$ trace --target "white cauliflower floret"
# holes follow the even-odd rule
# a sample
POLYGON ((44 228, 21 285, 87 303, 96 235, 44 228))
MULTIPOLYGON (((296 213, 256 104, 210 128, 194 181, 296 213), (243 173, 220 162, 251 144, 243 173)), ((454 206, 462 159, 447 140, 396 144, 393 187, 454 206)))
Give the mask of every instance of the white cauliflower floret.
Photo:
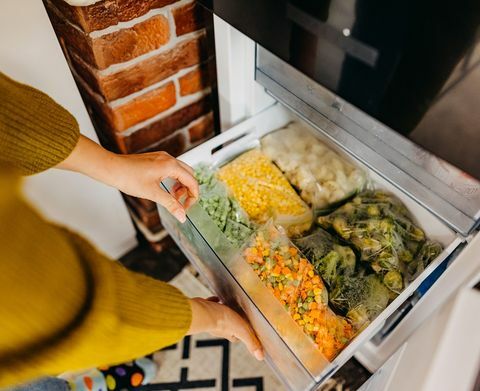
POLYGON ((315 208, 324 208, 349 196, 364 186, 366 178, 363 172, 345 160, 334 151, 320 141, 303 125, 296 123, 292 123, 287 127, 264 137, 261 142, 264 153, 271 158, 284 173, 287 178, 300 192, 301 197, 315 208))

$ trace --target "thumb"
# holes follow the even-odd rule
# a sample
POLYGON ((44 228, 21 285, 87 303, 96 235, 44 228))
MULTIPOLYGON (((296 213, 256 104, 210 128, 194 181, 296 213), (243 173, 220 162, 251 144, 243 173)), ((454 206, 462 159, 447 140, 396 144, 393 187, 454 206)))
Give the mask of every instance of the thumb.
POLYGON ((164 207, 178 220, 183 224, 186 220, 186 213, 184 208, 179 201, 178 201, 171 195, 165 191, 159 188, 156 194, 155 201, 164 207))

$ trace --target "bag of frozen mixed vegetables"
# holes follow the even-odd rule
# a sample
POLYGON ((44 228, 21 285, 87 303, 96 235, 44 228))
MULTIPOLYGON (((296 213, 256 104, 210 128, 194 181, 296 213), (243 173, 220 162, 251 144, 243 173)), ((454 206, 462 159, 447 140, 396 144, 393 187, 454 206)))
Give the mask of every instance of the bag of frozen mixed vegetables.
POLYGON ((413 279, 421 268, 427 266, 442 250, 441 244, 427 241, 423 231, 413 223, 406 207, 394 196, 379 190, 369 190, 359 194, 350 201, 330 214, 318 218, 318 222, 323 228, 332 229, 344 240, 351 245, 359 252, 361 261, 367 262, 371 269, 381 277, 382 281, 390 290, 396 294, 400 293, 406 284, 413 279))
POLYGON ((328 292, 321 278, 312 265, 289 240, 286 234, 270 222, 258 229, 256 233, 243 251, 243 257, 251 266, 262 282, 276 297, 306 334, 311 338, 322 353, 328 360, 332 360, 348 343, 354 336, 355 331, 351 324, 343 317, 337 315, 328 307, 328 292))
POLYGON ((298 195, 278 168, 263 153, 255 149, 244 153, 219 169, 216 175, 218 179, 226 184, 243 209, 254 222, 262 224, 271 218, 278 224, 286 228, 289 234, 293 236, 300 234, 310 228, 313 218, 311 210, 298 195))
POLYGON ((245 241, 252 233, 254 229, 246 214, 241 208, 237 201, 228 194, 228 191, 224 184, 217 180, 213 171, 207 165, 199 165, 195 171, 195 175, 200 187, 200 193, 199 204, 207 213, 217 226, 225 235, 231 244, 238 248, 242 246, 245 241))
POLYGON ((294 122, 283 128, 266 135, 261 141, 262 152, 270 158, 280 169, 292 185, 299 191, 300 195, 314 210, 315 214, 326 214, 342 202, 363 189, 367 181, 367 177, 364 171, 356 167, 327 146, 311 133, 304 125, 294 122))

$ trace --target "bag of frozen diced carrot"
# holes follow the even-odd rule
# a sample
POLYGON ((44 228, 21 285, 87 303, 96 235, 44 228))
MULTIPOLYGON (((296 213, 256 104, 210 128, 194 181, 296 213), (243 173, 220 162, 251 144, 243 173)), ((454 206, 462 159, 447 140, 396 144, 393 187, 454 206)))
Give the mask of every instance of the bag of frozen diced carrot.
POLYGON ((264 223, 272 217, 275 223, 285 227, 291 236, 295 236, 309 229, 312 223, 313 214, 308 206, 298 195, 278 168, 263 154, 258 150, 250 150, 220 168, 216 175, 218 179, 225 183, 239 203, 253 221, 260 224, 264 223))
POLYGON ((328 292, 321 278, 310 263, 289 240, 286 234, 270 222, 256 231, 243 253, 244 260, 249 263, 265 286, 272 292, 306 334, 311 338, 322 353, 328 360, 332 360, 348 343, 354 337, 354 330, 350 323, 343 317, 336 315, 328 306, 328 292))

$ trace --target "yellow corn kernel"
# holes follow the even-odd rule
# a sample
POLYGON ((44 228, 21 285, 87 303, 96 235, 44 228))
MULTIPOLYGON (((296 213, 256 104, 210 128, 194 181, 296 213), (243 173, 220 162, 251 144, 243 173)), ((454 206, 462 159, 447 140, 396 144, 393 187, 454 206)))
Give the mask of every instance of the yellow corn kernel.
POLYGON ((293 319, 296 320, 300 319, 301 318, 300 314, 297 313, 293 315, 293 319))
POLYGON ((308 212, 308 208, 296 193, 281 172, 267 157, 257 150, 252 150, 242 155, 230 163, 221 168, 217 174, 218 178, 226 183, 243 208, 252 219, 261 223, 267 220, 271 210, 275 210, 278 214, 285 215, 301 215, 308 212))
POLYGON ((310 277, 314 277, 314 272, 315 271, 311 270, 309 271, 308 272, 308 276, 310 277))
POLYGON ((322 289, 318 288, 314 288, 314 291, 313 289, 315 296, 316 296, 320 295, 322 291, 322 289))

